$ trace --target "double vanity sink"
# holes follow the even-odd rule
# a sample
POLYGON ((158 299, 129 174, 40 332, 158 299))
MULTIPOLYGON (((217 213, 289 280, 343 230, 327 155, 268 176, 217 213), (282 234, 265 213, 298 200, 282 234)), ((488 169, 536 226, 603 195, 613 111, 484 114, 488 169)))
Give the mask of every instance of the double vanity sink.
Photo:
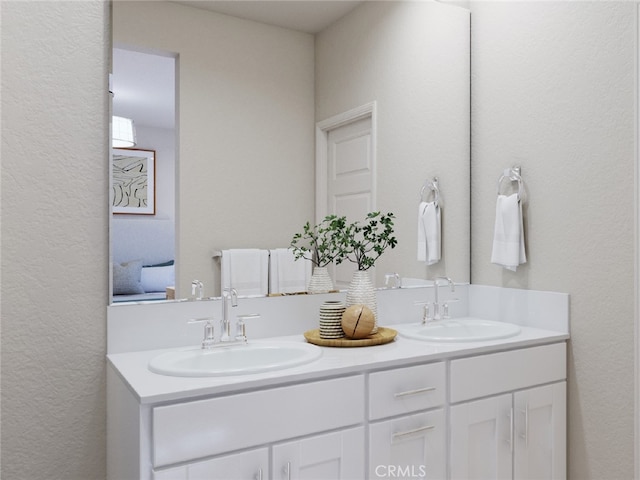
POLYGON ((478 286, 461 286, 455 318, 416 324, 423 290, 399 289, 378 292, 381 324, 398 332, 395 342, 363 348, 320 347, 306 342, 301 332, 316 328, 313 314, 328 297, 318 296, 247 299, 238 311, 261 311, 262 319, 247 322, 248 342, 237 336, 227 343, 217 340, 203 349, 193 346, 203 338, 201 325, 190 325, 188 319, 209 316, 214 302, 177 303, 166 306, 149 305, 143 309, 112 308, 107 375, 108 407, 108 479, 157 480, 283 478, 379 479, 381 465, 423 468, 427 479, 482 478, 495 457, 475 454, 486 446, 499 454, 504 478, 563 478, 565 453, 566 342, 568 335, 568 295, 545 292, 520 291, 478 286), (553 448, 538 449, 537 438, 554 438, 553 448), (518 318, 518 325, 494 320, 518 318), (484 429, 486 422, 497 425, 495 429, 484 429), (143 337, 132 335, 133 330, 147 333, 143 337), (401 319, 414 319, 414 323, 397 323, 401 319))
MULTIPOLYGON (((185 377, 209 377, 253 374, 287 369, 316 361, 322 354, 322 349, 313 344, 283 341, 259 340, 248 343, 243 343, 204 349, 192 349, 166 352, 153 357, 149 362, 149 370, 156 374, 185 377)), ((452 343, 485 342, 491 340, 509 338, 518 335, 521 331, 520 327, 514 324, 468 317, 425 323, 410 324, 395 326, 400 335, 409 339, 432 343, 452 343)))

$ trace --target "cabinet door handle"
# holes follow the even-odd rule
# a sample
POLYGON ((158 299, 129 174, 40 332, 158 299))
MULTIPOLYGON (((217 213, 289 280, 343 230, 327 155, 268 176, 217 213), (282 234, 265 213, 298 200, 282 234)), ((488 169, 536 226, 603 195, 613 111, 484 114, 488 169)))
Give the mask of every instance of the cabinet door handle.
POLYGON ((407 436, 419 433, 430 430, 435 429, 435 426, 431 425, 427 426, 425 426, 414 429, 396 433, 392 434, 391 440, 393 444, 394 441, 404 437, 407 436))
POLYGON ((289 480, 291 480, 291 463, 289 460, 283 468, 283 471, 286 475, 286 479, 289 480))
POLYGON ((393 397, 398 398, 411 395, 428 392, 437 390, 436 389, 436 387, 425 387, 423 388, 395 393, 393 397))
POLYGON ((511 407, 509 415, 509 440, 510 450, 512 454, 514 450, 514 411, 513 407, 511 407))
POLYGON ((260 467, 257 474, 254 477, 255 480, 263 480, 263 471, 261 467, 260 467))
POLYGON ((529 423, 529 413, 528 401, 525 406, 525 410, 521 411, 524 415, 524 434, 520 436, 525 439, 525 447, 528 447, 528 443, 529 423))

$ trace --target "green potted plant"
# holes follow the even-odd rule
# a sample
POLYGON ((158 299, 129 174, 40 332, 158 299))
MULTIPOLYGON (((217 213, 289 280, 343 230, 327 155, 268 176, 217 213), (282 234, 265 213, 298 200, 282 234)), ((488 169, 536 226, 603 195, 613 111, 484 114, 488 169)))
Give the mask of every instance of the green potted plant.
POLYGON ((303 228, 303 232, 294 234, 290 246, 296 260, 303 258, 310 260, 314 266, 312 277, 308 289, 309 293, 326 293, 333 290, 333 283, 327 271, 327 266, 334 262, 339 265, 345 258, 344 239, 344 233, 348 226, 345 217, 339 217, 335 215, 328 215, 318 224, 313 226, 307 221, 303 228))
POLYGON ((358 265, 358 271, 366 271, 375 265, 376 261, 384 252, 389 247, 393 249, 397 244, 397 238, 393 236, 394 230, 394 225, 393 220, 395 217, 393 213, 369 212, 364 223, 356 222, 346 226, 344 233, 341 237, 342 243, 340 249, 349 261, 358 265))
POLYGON ((377 261, 387 248, 395 248, 397 241, 394 232, 393 213, 382 214, 380 211, 368 213, 364 222, 355 222, 346 226, 343 236, 338 237, 342 242, 340 249, 348 260, 356 264, 359 268, 354 273, 347 292, 346 305, 348 306, 360 304, 365 305, 372 310, 375 320, 375 325, 372 333, 376 333, 378 329, 377 322, 377 302, 375 290, 368 270, 373 267, 377 261))

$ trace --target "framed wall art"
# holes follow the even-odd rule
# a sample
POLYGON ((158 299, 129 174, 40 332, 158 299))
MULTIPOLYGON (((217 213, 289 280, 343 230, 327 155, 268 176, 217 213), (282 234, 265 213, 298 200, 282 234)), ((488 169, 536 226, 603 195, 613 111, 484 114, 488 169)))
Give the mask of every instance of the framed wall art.
POLYGON ((155 151, 139 149, 112 149, 112 213, 120 214, 155 215, 155 151))

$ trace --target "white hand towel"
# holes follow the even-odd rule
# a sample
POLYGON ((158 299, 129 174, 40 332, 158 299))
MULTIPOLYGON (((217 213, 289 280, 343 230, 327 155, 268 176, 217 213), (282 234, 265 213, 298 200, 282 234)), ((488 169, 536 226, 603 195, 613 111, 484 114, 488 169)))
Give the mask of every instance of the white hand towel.
POLYGON ((507 195, 498 195, 496 206, 496 211, 494 237, 491 262, 502 266, 512 271, 516 271, 518 265, 526 263, 526 256, 524 238, 522 211, 522 205, 518 197, 518 193, 507 195))
POLYGON ((441 258, 441 214, 439 205, 434 202, 420 202, 418 212, 418 251, 417 253, 418 261, 424 261, 428 266, 437 263, 441 258))
POLYGON ((278 248, 270 251, 269 289, 269 293, 292 293, 305 292, 311 277, 312 271, 312 264, 310 260, 303 258, 296 260, 292 250, 287 248, 278 248))
POLYGON ((222 288, 236 288, 238 295, 267 295, 268 291, 268 270, 269 254, 268 250, 252 249, 231 249, 222 251, 221 270, 221 280, 222 288))

